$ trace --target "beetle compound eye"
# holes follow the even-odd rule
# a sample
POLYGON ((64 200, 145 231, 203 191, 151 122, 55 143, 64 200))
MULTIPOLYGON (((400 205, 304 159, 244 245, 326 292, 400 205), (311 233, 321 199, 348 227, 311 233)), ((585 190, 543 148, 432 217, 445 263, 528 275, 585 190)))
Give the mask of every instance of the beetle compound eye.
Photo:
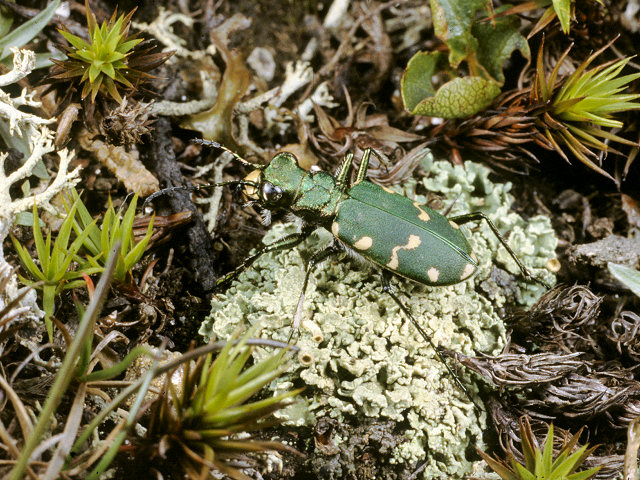
POLYGON ((283 195, 283 191, 281 187, 276 186, 269 182, 265 182, 262 186, 262 196, 265 202, 265 203, 274 204, 281 200, 283 195))

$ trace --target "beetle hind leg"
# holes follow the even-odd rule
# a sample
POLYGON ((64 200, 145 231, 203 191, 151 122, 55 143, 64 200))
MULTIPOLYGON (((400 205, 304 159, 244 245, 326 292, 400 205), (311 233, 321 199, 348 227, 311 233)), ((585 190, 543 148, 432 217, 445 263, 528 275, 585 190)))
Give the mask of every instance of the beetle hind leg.
POLYGON ((413 316, 409 310, 400 299, 395 292, 389 281, 393 275, 392 273, 386 270, 382 270, 382 287, 384 292, 388 293, 401 310, 410 321, 423 338, 434 350, 439 360, 445 367, 448 372, 454 380, 455 383, 476 408, 480 411, 481 409, 471 395, 467 388, 464 386, 459 378, 448 364, 445 359, 439 347, 434 344, 431 338, 413 316))
POLYGON ((474 221, 486 221, 488 225, 501 244, 502 244, 518 266, 524 278, 528 281, 532 281, 537 283, 548 289, 552 288, 544 282, 533 275, 531 273, 524 265, 506 241, 495 225, 493 223, 483 212, 473 212, 466 214, 449 218, 449 220, 459 225, 474 221))

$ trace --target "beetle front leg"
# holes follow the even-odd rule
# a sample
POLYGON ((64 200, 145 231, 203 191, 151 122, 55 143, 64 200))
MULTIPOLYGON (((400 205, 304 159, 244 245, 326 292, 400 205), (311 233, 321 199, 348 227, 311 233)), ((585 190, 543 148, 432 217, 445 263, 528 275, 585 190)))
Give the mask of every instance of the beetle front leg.
POLYGON ((532 275, 508 244, 493 222, 482 212, 474 212, 466 214, 450 218, 448 219, 459 225, 461 225, 473 221, 486 221, 488 225, 501 244, 502 244, 518 266, 522 274, 527 281, 533 281, 548 289, 552 288, 541 280, 532 275))
POLYGON ((305 276, 301 292, 292 324, 292 332, 289 338, 290 341, 294 331, 298 330, 300 323, 306 291, 311 273, 314 267, 321 262, 325 260, 332 255, 339 253, 343 250, 333 243, 331 243, 328 247, 314 254, 309 260, 306 267, 305 276))
POLYGON ((271 252, 276 252, 290 249, 298 245, 308 237, 317 227, 312 225, 304 225, 301 232, 291 234, 279 239, 263 248, 254 254, 246 258, 239 266, 216 281, 215 290, 227 284, 238 277, 241 273, 247 269, 262 255, 271 252))
POLYGON ((382 270, 382 285, 383 291, 390 295, 390 296, 418 331, 423 338, 434 350, 438 359, 445 367, 448 372, 452 377, 457 386, 462 390, 465 395, 478 410, 481 410, 479 406, 471 396, 466 387, 464 386, 459 378, 447 363, 440 350, 433 342, 431 338, 413 316, 407 307, 402 302, 396 294, 390 283, 390 280, 393 275, 392 273, 386 270, 382 270))

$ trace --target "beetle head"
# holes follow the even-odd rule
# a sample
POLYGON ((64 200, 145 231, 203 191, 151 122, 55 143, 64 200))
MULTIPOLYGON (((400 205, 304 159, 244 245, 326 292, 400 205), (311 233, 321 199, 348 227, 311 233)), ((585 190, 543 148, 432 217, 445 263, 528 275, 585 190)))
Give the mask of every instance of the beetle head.
POLYGON ((289 153, 278 153, 264 169, 255 169, 244 178, 243 194, 248 200, 257 202, 269 209, 284 207, 292 202, 300 184, 307 172, 299 167, 296 157, 289 153))

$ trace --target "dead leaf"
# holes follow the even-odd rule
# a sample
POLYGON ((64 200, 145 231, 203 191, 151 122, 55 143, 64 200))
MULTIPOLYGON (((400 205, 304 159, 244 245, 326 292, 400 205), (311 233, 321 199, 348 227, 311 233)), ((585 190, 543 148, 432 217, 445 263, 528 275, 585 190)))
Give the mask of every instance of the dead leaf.
POLYGON ((87 130, 83 129, 77 136, 77 140, 82 148, 93 153, 99 162, 103 165, 120 180, 128 191, 132 192, 136 192, 145 197, 159 190, 159 182, 156 177, 149 172, 139 159, 139 152, 134 146, 128 151, 123 147, 109 144, 99 139, 98 135, 87 130))

